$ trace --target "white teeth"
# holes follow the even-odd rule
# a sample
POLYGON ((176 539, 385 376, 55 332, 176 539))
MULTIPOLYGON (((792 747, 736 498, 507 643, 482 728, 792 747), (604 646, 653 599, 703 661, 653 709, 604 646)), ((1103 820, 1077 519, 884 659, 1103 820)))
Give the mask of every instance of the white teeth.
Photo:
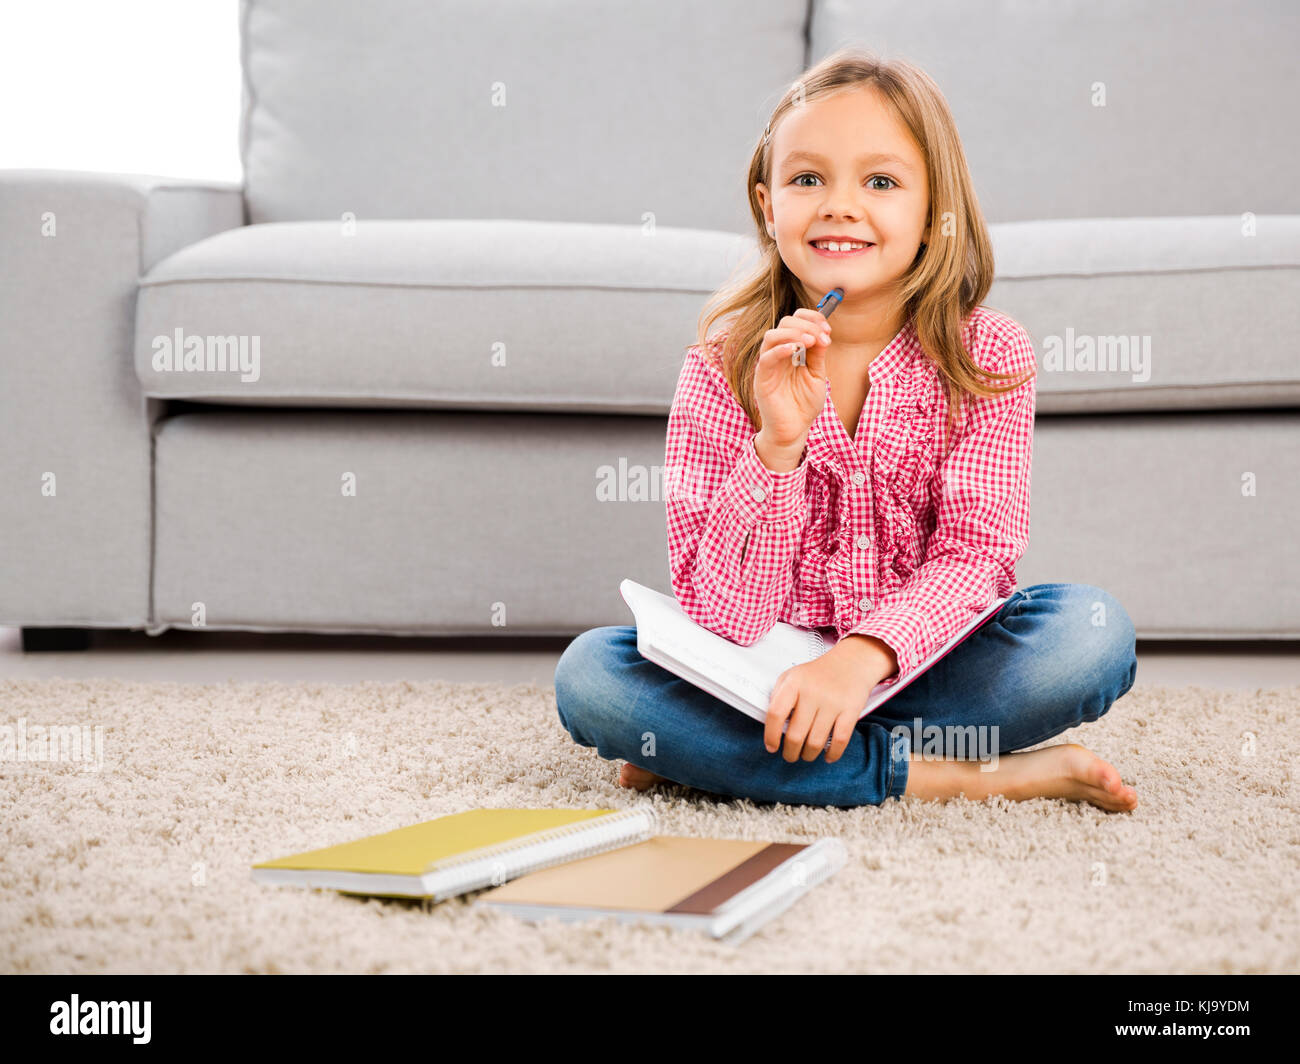
POLYGON ((869 246, 864 242, 860 243, 854 242, 814 242, 814 246, 824 250, 839 251, 857 250, 869 246))

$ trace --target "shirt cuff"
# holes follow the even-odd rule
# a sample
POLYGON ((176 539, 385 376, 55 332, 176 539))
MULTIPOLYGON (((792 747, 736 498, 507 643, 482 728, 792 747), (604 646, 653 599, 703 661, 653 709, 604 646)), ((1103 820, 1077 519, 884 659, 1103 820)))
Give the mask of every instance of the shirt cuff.
POLYGON ((794 470, 778 473, 769 469, 756 453, 755 434, 747 437, 740 450, 740 457, 729 478, 728 492, 733 508, 744 518, 746 525, 758 522, 784 523, 792 521, 802 515, 805 505, 807 463, 802 457, 799 464, 794 470))
POLYGON ((891 684, 906 675, 922 660, 929 638, 928 629, 921 613, 913 609, 887 608, 871 614, 845 634, 861 634, 878 638, 893 650, 897 661, 897 672, 889 679, 882 681, 886 685, 891 684))

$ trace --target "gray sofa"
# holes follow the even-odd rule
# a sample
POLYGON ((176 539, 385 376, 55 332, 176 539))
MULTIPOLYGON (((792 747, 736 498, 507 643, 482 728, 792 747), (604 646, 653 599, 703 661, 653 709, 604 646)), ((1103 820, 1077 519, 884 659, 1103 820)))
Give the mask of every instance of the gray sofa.
POLYGON ((957 118, 996 249, 997 280, 986 302, 1024 324, 1040 359, 1031 546, 1017 570, 1020 584, 1071 580, 1104 586, 1125 604, 1142 638, 1300 637, 1300 377, 1295 350, 1300 328, 1300 148, 1291 130, 1300 21, 1290 2, 1006 5, 988 0, 666 0, 634 5, 249 0, 240 7, 244 85, 241 184, 36 170, 0 172, 0 624, 39 628, 191 628, 440 634, 567 634, 631 619, 616 589, 625 576, 670 594, 662 488, 666 411, 703 302, 754 246, 744 200, 744 166, 777 98, 806 67, 845 43, 914 59, 940 83, 957 118), (1056 356, 1092 346, 1139 359, 1118 369, 1072 368, 1056 356), (183 369, 193 339, 236 368, 183 369))

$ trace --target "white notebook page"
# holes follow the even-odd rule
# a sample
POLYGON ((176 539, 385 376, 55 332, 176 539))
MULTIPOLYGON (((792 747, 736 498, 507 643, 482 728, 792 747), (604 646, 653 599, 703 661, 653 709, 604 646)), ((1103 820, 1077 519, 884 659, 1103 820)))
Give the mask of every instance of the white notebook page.
MULTIPOLYGON (((764 637, 747 647, 739 645, 696 623, 682 609, 677 600, 629 579, 623 579, 619 588, 636 621, 639 652, 645 657, 759 721, 765 720, 772 690, 783 671, 824 654, 837 640, 834 629, 808 629, 778 621, 764 637)), ((877 684, 859 715, 859 720, 910 684, 1000 608, 1007 598, 998 598, 947 643, 939 647, 909 675, 889 684, 877 684)))

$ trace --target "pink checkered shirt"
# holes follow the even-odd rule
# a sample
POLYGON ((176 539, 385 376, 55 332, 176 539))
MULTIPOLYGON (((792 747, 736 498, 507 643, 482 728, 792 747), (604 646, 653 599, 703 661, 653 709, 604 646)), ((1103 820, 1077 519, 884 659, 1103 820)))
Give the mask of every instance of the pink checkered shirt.
MULTIPOLYGON (((766 468, 754 449, 755 432, 716 361, 725 330, 687 349, 668 420, 665 469, 668 546, 673 590, 684 612, 701 625, 743 646, 762 638, 778 620, 809 628, 834 627, 839 637, 860 633, 879 638, 895 652, 899 669, 886 683, 897 682, 995 600, 1015 590, 1015 565, 1028 545, 1032 440, 1036 396, 1034 378, 1005 395, 975 400, 946 460, 939 462, 938 447, 947 405, 937 371, 922 351, 910 321, 869 365, 870 388, 854 440, 846 433, 828 391, 824 406, 808 432, 804 456, 796 470, 778 474, 766 468)), ((982 369, 1018 373, 1036 364, 1032 343, 1022 326, 1002 313, 978 306, 965 320, 966 346, 982 369)))

